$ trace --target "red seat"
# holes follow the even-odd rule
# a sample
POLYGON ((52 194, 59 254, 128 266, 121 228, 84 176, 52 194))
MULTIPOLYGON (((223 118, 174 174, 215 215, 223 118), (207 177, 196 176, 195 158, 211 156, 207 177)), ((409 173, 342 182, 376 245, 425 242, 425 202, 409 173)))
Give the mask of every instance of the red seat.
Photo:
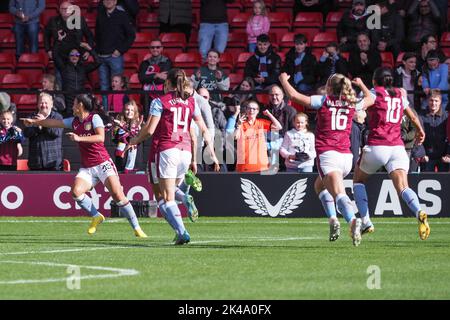
POLYGON ((273 11, 280 12, 293 12, 293 8, 294 6, 295 0, 275 0, 273 4, 273 11))
POLYGON ((16 63, 15 54, 11 53, 0 53, 0 69, 8 69, 12 72, 14 71, 16 63))
POLYGON ((181 50, 179 51, 183 51, 186 47, 186 37, 184 33, 163 33, 161 34, 160 35, 160 39, 162 42, 165 49, 172 48, 176 48, 181 50))
POLYGON ((226 4, 227 8, 227 15, 230 16, 234 16, 234 15, 239 13, 243 11, 243 6, 239 1, 235 1, 235 2, 228 3, 226 4))
POLYGON ((235 70, 243 70, 245 67, 246 62, 250 57, 254 55, 253 53, 247 52, 243 52, 239 54, 235 67, 235 70))
POLYGON ((440 46, 443 47, 450 47, 450 32, 443 32, 442 37, 441 35, 440 46))
POLYGON ((242 12, 233 16, 229 16, 229 23, 231 30, 235 30, 237 29, 245 32, 247 23, 252 13, 248 12, 242 12))
POLYGON ((337 42, 337 37, 336 32, 321 32, 317 34, 316 34, 313 39, 312 44, 313 47, 317 47, 324 48, 328 43, 333 42, 337 42))
POLYGON ((329 12, 327 15, 325 23, 325 27, 328 28, 336 28, 339 22, 342 18, 343 14, 343 12, 339 11, 335 12, 329 12))
POLYGON ((281 38, 283 34, 284 34, 291 31, 292 25, 292 14, 288 12, 272 12, 267 16, 269 16, 270 24, 270 31, 271 33, 275 33, 277 34, 277 38, 281 38))
POLYGON ((148 48, 150 44, 151 40, 153 40, 153 36, 151 33, 143 32, 137 32, 136 35, 135 40, 133 44, 133 48, 148 48))
POLYGON ((181 52, 183 53, 179 53, 175 56, 174 63, 174 67, 176 67, 184 69, 187 74, 192 74, 195 70, 201 66, 201 55, 197 52, 189 52, 185 53, 181 52))
MULTIPOLYGON (((13 52, 15 52, 16 46, 15 37, 12 31, 8 29, 7 33, 3 34, 2 35, 2 50, 5 49, 14 49, 13 52)), ((5 29, 0 29, 0 30, 4 30, 5 29)))
POLYGON ((20 89, 29 89, 29 85, 28 78, 25 76, 21 74, 5 74, 1 81, 1 85, 3 88, 20 89))
POLYGON ((22 95, 21 95, 17 103, 17 110, 21 112, 33 112, 37 110, 37 95, 35 94, 24 94, 22 95))
POLYGON ((71 170, 71 165, 69 160, 67 159, 63 159, 63 171, 68 172, 72 171, 71 170))
POLYGON ((39 53, 25 53, 21 55, 17 64, 16 68, 19 69, 27 68, 28 69, 34 68, 35 69, 40 69, 44 70, 48 64, 48 55, 42 52, 37 52, 39 53))
POLYGON ((256 94, 256 99, 260 104, 266 106, 264 105, 268 105, 270 100, 269 99, 269 95, 266 93, 258 93, 260 94, 256 94))
POLYGON ((307 42, 308 46, 311 46, 312 42, 312 40, 316 34, 317 34, 321 31, 320 30, 319 28, 309 27, 311 28, 295 28, 293 31, 294 34, 302 34, 307 37, 307 42))
POLYGON ((13 27, 14 23, 14 19, 12 14, 8 13, 0 13, 0 29, 10 29, 13 27))
POLYGON ((137 23, 139 30, 146 29, 159 29, 160 23, 158 17, 158 13, 154 12, 150 12, 152 13, 142 13, 138 14, 137 21, 137 23))
POLYGON ((219 64, 221 68, 225 69, 227 72, 228 73, 232 72, 234 69, 234 59, 231 53, 227 52, 225 52, 220 55, 220 60, 219 64))
MULTIPOLYGON (((253 12, 253 2, 256 0, 241 0, 244 12, 253 12)), ((273 2, 272 0, 264 0, 265 6, 268 11, 270 11, 272 10, 273 2)))
POLYGON ((135 73, 131 75, 129 79, 129 88, 132 89, 141 89, 142 87, 142 85, 139 80, 138 73, 135 73))
POLYGON ((294 39, 295 33, 291 32, 287 33, 286 33, 283 35, 278 43, 279 47, 279 50, 282 51, 282 50, 294 47, 294 39))
POLYGON ((127 69, 135 69, 135 70, 139 67, 137 58, 137 54, 132 52, 127 52, 123 55, 124 63, 124 68, 127 69))
POLYGON ((18 71, 17 69, 17 74, 21 74, 25 76, 27 78, 28 82, 30 85, 31 88, 32 86, 33 85, 39 83, 39 85, 38 87, 40 88, 42 84, 42 80, 44 72, 42 69, 19 69, 18 71))
POLYGON ((311 52, 315 57, 318 62, 319 60, 322 55, 324 51, 323 48, 315 48, 311 50, 311 52))
POLYGON ((380 52, 381 59, 382 61, 382 65, 388 67, 393 68, 394 66, 394 61, 393 54, 390 52, 380 52))
POLYGON ((228 75, 230 82, 230 88, 233 89, 239 85, 242 81, 243 79, 243 75, 238 73, 231 73, 228 75))
POLYGON ((403 63, 403 59, 405 52, 400 52, 397 57, 396 61, 395 65, 396 63, 396 66, 401 66, 403 63))
POLYGON ((40 26, 41 26, 43 30, 47 25, 51 18, 54 17, 58 16, 58 11, 55 9, 45 9, 47 10, 43 11, 39 17, 40 22, 40 26))
POLYGON ((85 19, 86 23, 90 29, 95 29, 96 21, 96 16, 97 16, 95 12, 89 12, 82 15, 85 19))
POLYGON ((296 16, 294 21, 293 26, 297 28, 308 27, 322 27, 323 25, 323 16, 321 12, 299 12, 296 16))

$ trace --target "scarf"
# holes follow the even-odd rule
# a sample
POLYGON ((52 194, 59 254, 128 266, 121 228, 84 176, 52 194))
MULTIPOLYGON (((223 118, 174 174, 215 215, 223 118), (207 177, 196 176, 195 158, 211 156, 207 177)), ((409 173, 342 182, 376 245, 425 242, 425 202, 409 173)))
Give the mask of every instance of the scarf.
POLYGON ((303 59, 305 55, 305 52, 303 52, 299 55, 298 55, 294 61, 295 66, 294 83, 297 84, 304 79, 301 70, 301 64, 303 59))

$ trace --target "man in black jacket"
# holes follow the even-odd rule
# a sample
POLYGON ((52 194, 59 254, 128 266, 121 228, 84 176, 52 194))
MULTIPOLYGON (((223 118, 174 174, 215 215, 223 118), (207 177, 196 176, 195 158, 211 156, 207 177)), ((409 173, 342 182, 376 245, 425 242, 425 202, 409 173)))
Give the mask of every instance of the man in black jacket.
POLYGON ((367 24, 368 14, 366 11, 366 5, 365 0, 353 0, 352 8, 348 11, 346 11, 337 26, 337 34, 340 45, 341 51, 349 51, 356 47, 356 40, 357 34, 364 31, 368 31, 367 24))
POLYGON ((318 71, 319 81, 318 86, 324 86, 331 75, 335 73, 338 73, 348 77, 348 63, 346 59, 339 53, 339 49, 337 43, 331 42, 326 46, 322 55, 319 60, 318 65, 318 71))
POLYGON ((257 48, 254 55, 247 60, 244 71, 244 77, 251 77, 255 82, 255 89, 262 89, 274 84, 278 83, 278 78, 281 68, 281 59, 279 55, 274 52, 267 34, 262 34, 257 37, 257 48))
POLYGON ((369 36, 365 33, 360 33, 357 37, 357 48, 350 52, 349 63, 349 71, 353 77, 360 77, 364 83, 368 87, 372 87, 372 79, 373 73, 377 68, 381 66, 381 57, 378 51, 371 49, 369 36))

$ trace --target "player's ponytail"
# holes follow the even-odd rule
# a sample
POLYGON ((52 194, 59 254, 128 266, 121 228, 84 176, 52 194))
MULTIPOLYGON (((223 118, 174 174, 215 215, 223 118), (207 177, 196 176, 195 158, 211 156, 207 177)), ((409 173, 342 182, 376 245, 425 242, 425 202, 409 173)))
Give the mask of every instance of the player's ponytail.
POLYGON ((358 100, 357 99, 356 94, 352 86, 350 79, 341 74, 335 74, 330 77, 327 83, 327 92, 331 92, 332 95, 344 101, 350 105, 354 107, 354 106, 358 100))
POLYGON ((376 69, 373 75, 373 81, 376 86, 380 86, 384 87, 391 97, 395 97, 396 95, 393 84, 394 82, 393 74, 391 69, 387 67, 381 67, 376 69))
POLYGON ((178 68, 174 68, 169 71, 165 86, 165 91, 168 91, 169 87, 175 89, 175 93, 177 97, 179 97, 184 100, 188 99, 192 94, 192 88, 189 80, 183 70, 178 68))

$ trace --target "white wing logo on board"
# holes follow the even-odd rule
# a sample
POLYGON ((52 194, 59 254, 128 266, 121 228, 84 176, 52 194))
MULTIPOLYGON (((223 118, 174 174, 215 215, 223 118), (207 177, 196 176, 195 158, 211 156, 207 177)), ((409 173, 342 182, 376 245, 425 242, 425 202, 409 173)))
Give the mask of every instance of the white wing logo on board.
POLYGON ((283 195, 276 205, 272 206, 263 193, 253 182, 247 179, 241 178, 242 195, 244 196, 245 200, 244 200, 255 213, 264 216, 268 215, 272 217, 280 216, 284 216, 292 213, 293 210, 297 209, 299 205, 303 202, 304 192, 307 186, 306 182, 307 178, 299 180, 293 183, 283 195))

